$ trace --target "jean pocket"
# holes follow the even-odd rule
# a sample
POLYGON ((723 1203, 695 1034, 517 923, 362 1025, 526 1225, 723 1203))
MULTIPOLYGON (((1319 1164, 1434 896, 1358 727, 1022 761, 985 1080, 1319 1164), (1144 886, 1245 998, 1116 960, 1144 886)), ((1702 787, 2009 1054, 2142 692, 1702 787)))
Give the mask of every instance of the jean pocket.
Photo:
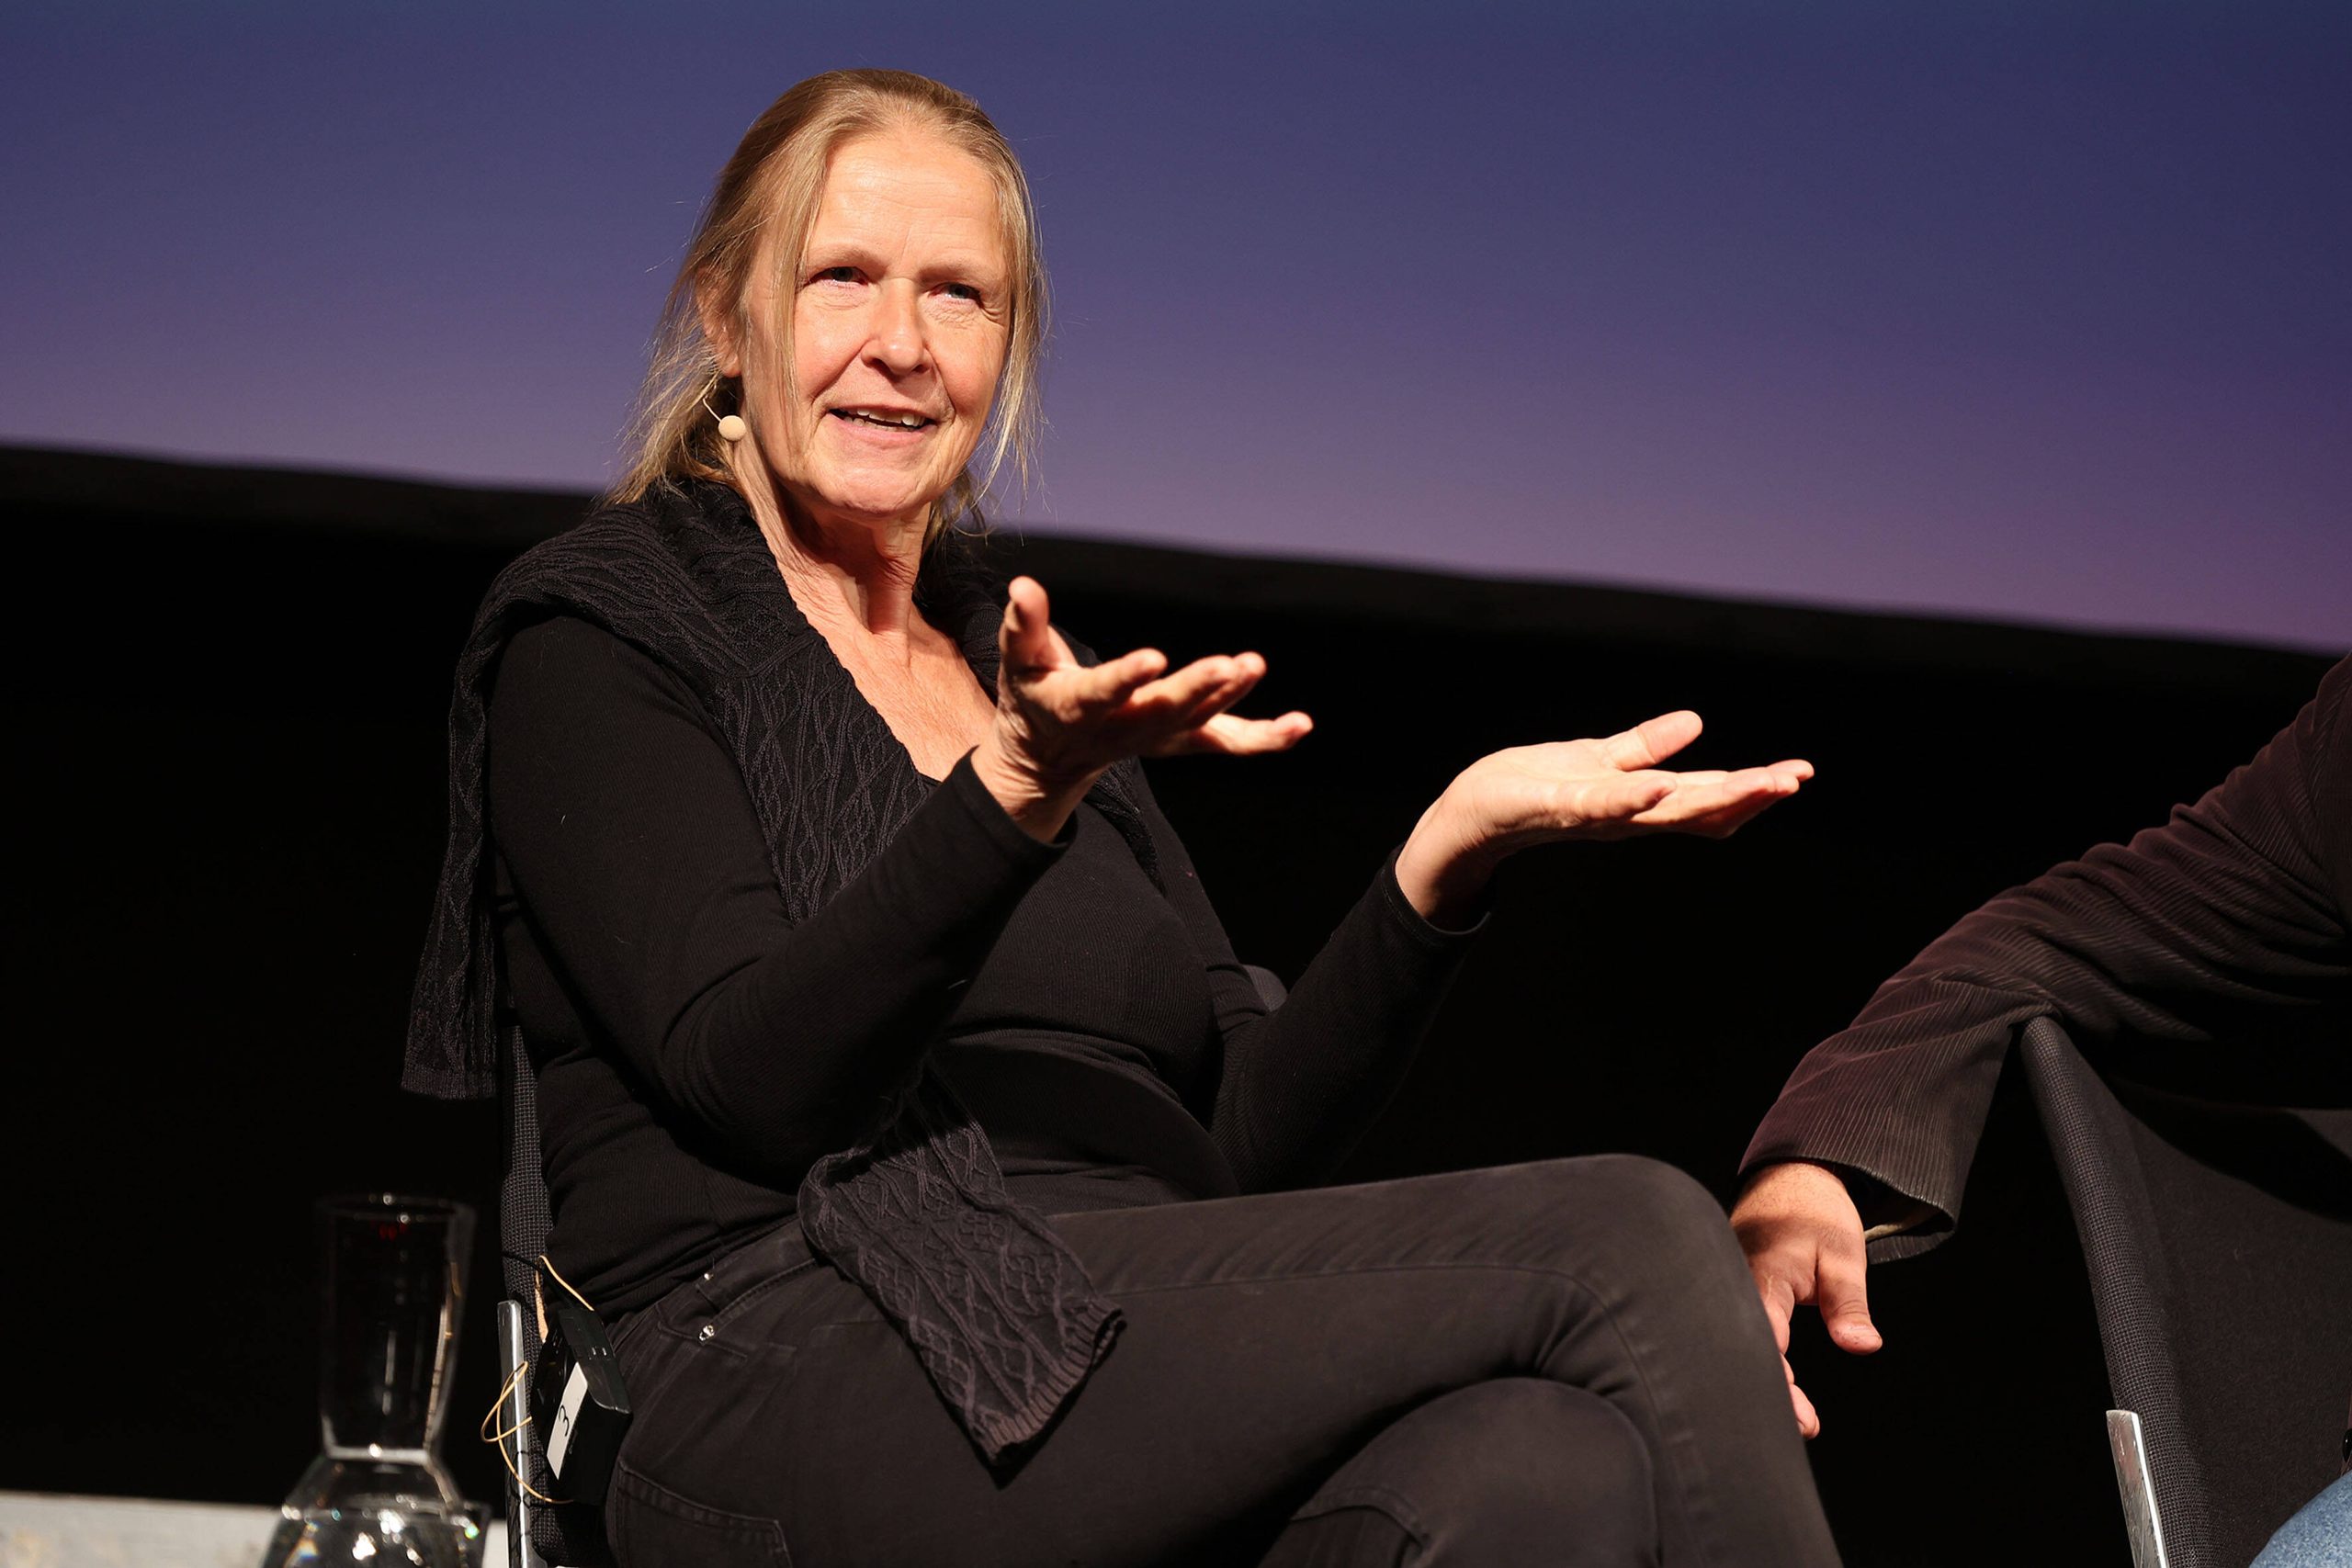
POLYGON ((729 1290, 712 1292, 708 1322, 716 1333, 723 1330, 758 1302, 819 1268, 815 1260, 805 1257, 780 1269, 746 1280, 740 1278, 728 1281, 729 1290))
POLYGON ((796 1220, 721 1254, 703 1273, 676 1286, 644 1312, 674 1336, 693 1340, 704 1327, 733 1314, 743 1303, 763 1294, 777 1282, 797 1276, 814 1266, 813 1257, 798 1232, 796 1220))
POLYGON ((606 1529, 616 1562, 627 1568, 790 1568, 792 1561, 780 1523, 774 1517, 729 1511, 696 1503, 639 1473, 623 1462, 616 1467, 605 1511, 606 1529))

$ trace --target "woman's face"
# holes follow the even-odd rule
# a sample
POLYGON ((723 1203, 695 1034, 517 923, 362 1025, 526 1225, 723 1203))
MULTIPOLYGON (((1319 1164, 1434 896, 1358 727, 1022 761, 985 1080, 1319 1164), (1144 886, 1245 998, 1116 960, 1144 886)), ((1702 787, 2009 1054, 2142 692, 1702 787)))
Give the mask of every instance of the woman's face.
POLYGON ((993 180, 982 164, 930 132, 881 133, 847 142, 833 152, 797 277, 780 277, 763 257, 745 301, 746 341, 720 348, 720 369, 741 378, 744 413, 760 454, 781 489, 818 518, 870 525, 922 518, 964 468, 986 423, 1008 347, 1010 269, 993 180), (777 328, 788 309, 792 326, 789 367, 777 328))

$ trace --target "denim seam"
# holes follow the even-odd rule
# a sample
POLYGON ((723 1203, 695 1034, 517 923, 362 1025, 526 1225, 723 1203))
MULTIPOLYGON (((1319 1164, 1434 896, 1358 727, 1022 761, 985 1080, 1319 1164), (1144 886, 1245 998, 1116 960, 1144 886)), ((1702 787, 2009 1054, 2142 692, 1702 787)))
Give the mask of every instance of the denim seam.
POLYGON ((1350 1508, 1365 1508, 1384 1515, 1412 1539, 1418 1550, 1427 1551, 1430 1537, 1409 1498, 1386 1487, 1367 1483, 1350 1486, 1333 1493, 1319 1495, 1292 1516, 1292 1522, 1309 1520, 1350 1508))
POLYGON ((660 1483, 623 1461, 616 1463, 614 1477, 616 1489, 639 1493, 639 1503, 694 1527, 732 1536, 770 1548, 781 1568, 792 1568, 792 1556, 780 1522, 772 1517, 745 1514, 704 1505, 660 1483))

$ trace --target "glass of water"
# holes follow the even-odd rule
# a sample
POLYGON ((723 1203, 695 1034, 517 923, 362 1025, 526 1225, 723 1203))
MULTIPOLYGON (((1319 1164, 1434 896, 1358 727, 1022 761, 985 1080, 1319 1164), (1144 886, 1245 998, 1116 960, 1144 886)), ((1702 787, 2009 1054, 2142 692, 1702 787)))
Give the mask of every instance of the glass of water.
POLYGON ((263 1568, 309 1568, 315 1564, 357 1562, 387 1568, 481 1568, 483 1546, 480 1524, 437 1458, 457 1348, 474 1219, 470 1206, 442 1199, 368 1194, 324 1199, 316 1205, 316 1229, 323 1278, 319 1402, 324 1450, 285 1501, 263 1568))

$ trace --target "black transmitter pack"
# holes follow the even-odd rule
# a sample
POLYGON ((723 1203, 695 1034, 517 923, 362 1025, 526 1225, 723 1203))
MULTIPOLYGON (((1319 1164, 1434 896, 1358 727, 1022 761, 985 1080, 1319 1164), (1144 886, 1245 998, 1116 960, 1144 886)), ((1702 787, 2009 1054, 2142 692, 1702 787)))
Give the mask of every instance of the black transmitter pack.
POLYGON ((576 1303, 561 1303, 548 1313, 548 1334, 541 1345, 533 1387, 533 1422, 543 1436, 542 1453, 566 1500, 601 1507, 616 1454, 630 1418, 630 1407, 620 1368, 601 1324, 592 1313, 576 1303))

